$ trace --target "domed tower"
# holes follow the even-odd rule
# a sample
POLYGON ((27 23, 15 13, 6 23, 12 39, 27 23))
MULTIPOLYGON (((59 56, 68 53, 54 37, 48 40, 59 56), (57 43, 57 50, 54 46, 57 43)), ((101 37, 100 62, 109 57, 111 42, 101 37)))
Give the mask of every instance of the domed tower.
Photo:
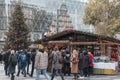
POLYGON ((68 15, 67 14, 68 10, 66 4, 63 3, 60 8, 60 14, 68 15))
POLYGON ((73 29, 73 27, 71 19, 68 13, 68 10, 66 4, 63 3, 60 7, 60 9, 57 9, 57 17, 52 24, 52 27, 51 32, 53 30, 54 33, 60 32, 65 30, 72 29, 73 29), (53 25, 54 25, 54 26, 53 27, 53 25))

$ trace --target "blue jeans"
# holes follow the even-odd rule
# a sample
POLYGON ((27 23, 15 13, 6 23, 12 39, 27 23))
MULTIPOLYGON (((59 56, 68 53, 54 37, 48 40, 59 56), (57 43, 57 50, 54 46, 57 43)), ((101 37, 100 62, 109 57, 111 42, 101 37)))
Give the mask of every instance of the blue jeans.
POLYGON ((45 76, 47 80, 50 80, 50 76, 46 73, 46 69, 36 69, 36 79, 34 80, 40 80, 40 76, 39 78, 41 72, 42 72, 44 76, 45 76))

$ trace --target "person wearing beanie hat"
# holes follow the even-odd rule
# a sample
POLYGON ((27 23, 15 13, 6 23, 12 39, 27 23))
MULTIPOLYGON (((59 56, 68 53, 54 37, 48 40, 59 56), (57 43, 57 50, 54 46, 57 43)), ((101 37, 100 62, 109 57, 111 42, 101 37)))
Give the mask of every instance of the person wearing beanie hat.
POLYGON ((50 76, 46 73, 46 71, 48 64, 48 54, 45 50, 44 52, 44 46, 40 44, 39 46, 38 44, 38 50, 39 50, 36 55, 35 59, 35 63, 36 75, 36 79, 34 80, 40 80, 40 76, 39 78, 41 72, 42 72, 44 76, 45 76, 47 80, 50 80, 50 76))
POLYGON ((38 47, 39 50, 43 50, 44 48, 45 47, 41 44, 39 44, 38 47))
POLYGON ((38 47, 38 51, 42 52, 43 54, 44 50, 44 46, 41 44, 39 44, 38 47))

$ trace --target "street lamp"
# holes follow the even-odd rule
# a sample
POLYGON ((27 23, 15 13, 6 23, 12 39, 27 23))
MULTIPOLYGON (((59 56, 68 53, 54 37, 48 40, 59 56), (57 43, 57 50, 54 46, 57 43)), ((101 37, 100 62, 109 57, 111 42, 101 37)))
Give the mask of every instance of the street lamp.
POLYGON ((57 30, 57 34, 58 33, 59 23, 58 24, 59 19, 58 21, 59 17, 59 9, 57 9, 57 21, 56 19, 57 23, 57 28, 56 26, 57 30))

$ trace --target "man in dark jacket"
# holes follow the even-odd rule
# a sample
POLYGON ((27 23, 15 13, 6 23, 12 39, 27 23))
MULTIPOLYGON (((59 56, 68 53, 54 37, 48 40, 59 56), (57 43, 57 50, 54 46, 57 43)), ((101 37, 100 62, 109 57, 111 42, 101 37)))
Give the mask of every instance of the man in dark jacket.
POLYGON ((25 51, 25 53, 27 56, 27 74, 29 74, 29 66, 31 62, 31 52, 29 51, 25 51))
POLYGON ((0 63, 2 63, 2 51, 0 54, 0 63))
POLYGON ((37 49, 33 49, 31 53, 31 58, 32 64, 32 68, 30 76, 33 77, 34 68, 35 62, 36 50, 37 49))
POLYGON ((83 61, 84 59, 83 71, 85 77, 88 77, 89 75, 89 70, 88 72, 90 61, 89 56, 87 51, 85 50, 83 51, 84 57, 83 61))
POLYGON ((18 58, 18 66, 19 66, 17 75, 18 77, 21 69, 22 71, 22 72, 25 78, 26 76, 26 70, 25 70, 27 63, 27 57, 24 51, 21 51, 18 58))
POLYGON ((63 72, 65 76, 67 73, 69 77, 70 75, 70 70, 71 72, 70 65, 70 59, 71 55, 69 49, 67 49, 65 50, 64 61, 64 65, 63 69, 64 67, 63 72))
POLYGON ((81 49, 79 52, 79 66, 80 76, 83 77, 84 75, 83 73, 84 63, 85 65, 84 60, 84 53, 81 52, 81 49))
POLYGON ((8 62, 10 54, 10 49, 3 55, 4 67, 6 77, 8 74, 9 76, 8 69, 8 65, 9 67, 8 62))

